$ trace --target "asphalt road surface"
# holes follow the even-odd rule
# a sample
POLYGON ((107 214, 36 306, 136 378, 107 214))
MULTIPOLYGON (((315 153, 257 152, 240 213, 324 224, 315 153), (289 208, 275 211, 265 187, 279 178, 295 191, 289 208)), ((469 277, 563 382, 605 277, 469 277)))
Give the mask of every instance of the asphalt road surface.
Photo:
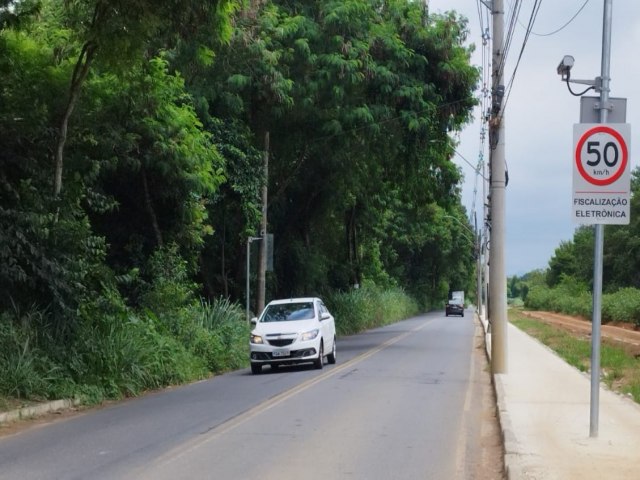
POLYGON ((37 427, 0 439, 0 479, 204 479, 273 480, 358 479, 374 480, 405 479, 469 479, 483 455, 481 438, 488 420, 477 397, 478 383, 477 326, 470 311, 464 318, 444 316, 444 312, 434 312, 355 336, 338 338, 338 362, 318 371, 306 366, 282 368, 272 373, 267 366, 262 375, 253 375, 246 369, 180 388, 162 391, 37 427))

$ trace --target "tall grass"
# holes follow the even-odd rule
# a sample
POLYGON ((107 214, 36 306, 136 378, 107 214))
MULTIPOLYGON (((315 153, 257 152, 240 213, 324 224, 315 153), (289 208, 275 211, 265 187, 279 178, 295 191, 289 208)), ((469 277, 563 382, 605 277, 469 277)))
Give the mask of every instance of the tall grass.
POLYGON ((35 345, 31 336, 26 332, 17 327, 3 316, 0 321, 0 392, 6 395, 20 398, 35 397, 46 397, 47 389, 47 379, 55 368, 35 345))
POLYGON ((134 396, 145 390, 204 377, 207 372, 203 361, 188 350, 178 339, 159 328, 157 319, 149 312, 145 315, 139 316, 126 307, 115 292, 106 292, 105 297, 96 302, 91 302, 84 304, 80 312, 82 321, 72 344, 69 362, 69 371, 76 384, 97 387, 105 398, 118 398, 122 396, 134 396))
POLYGON ((341 292, 329 294, 325 298, 328 307, 335 317, 338 334, 345 335, 384 325, 410 317, 419 311, 417 302, 408 295, 401 289, 397 288, 384 290, 374 286, 365 286, 365 287, 347 292, 341 292))
POLYGON ((249 329, 240 306, 223 299, 212 302, 194 303, 171 311, 171 315, 157 314, 150 310, 137 313, 125 306, 117 292, 106 290, 102 297, 83 304, 78 314, 78 321, 72 333, 63 339, 46 334, 46 320, 40 318, 37 328, 21 316, 6 314, 0 316, 0 397, 35 400, 52 398, 79 397, 87 403, 96 403, 108 398, 118 398, 137 395, 146 390, 203 378, 211 374, 242 367, 248 364, 247 342, 249 329))
MULTIPOLYGON (((554 288, 539 285, 531 286, 525 302, 525 308, 536 310, 545 310, 581 316, 589 319, 592 315, 592 296, 585 286, 570 285, 566 283, 562 283, 554 288)), ((610 321, 631 323, 640 328, 640 290, 633 288, 624 288, 615 292, 602 295, 602 319, 605 323, 610 321)))
POLYGON ((194 347, 195 354, 205 359, 207 367, 214 373, 222 372, 243 367, 248 365, 248 341, 250 329, 246 321, 244 312, 238 304, 230 302, 228 299, 220 298, 211 303, 202 300, 195 328, 199 329, 194 347))
POLYGON ((17 311, 5 312, 0 315, 0 394, 8 397, 40 399, 49 398, 55 394, 65 382, 62 368, 46 348, 51 342, 51 338, 43 328, 46 321, 45 312, 40 312, 33 308, 26 312, 17 311))
MULTIPOLYGON (((73 328, 66 330, 63 337, 47 329, 46 311, 32 317, 6 314, 0 316, 0 398, 39 399, 78 397, 86 403, 100 402, 104 399, 138 395, 145 390, 192 381, 209 375, 247 366, 249 328, 242 307, 225 299, 194 302, 184 295, 178 296, 185 301, 166 309, 167 296, 150 293, 142 310, 135 311, 126 305, 116 290, 105 288, 100 297, 82 302, 73 328)), ((349 292, 329 294, 324 298, 335 317, 338 334, 345 335, 401 320, 416 314, 419 309, 417 303, 401 289, 384 290, 373 285, 349 292)), ((179 291, 167 279, 161 286, 161 291, 179 291)))

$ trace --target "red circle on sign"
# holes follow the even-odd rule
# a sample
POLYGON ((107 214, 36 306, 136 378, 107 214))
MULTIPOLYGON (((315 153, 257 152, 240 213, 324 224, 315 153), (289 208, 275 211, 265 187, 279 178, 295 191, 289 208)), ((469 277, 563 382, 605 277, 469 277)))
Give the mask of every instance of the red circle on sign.
POLYGON ((590 129, 585 132, 580 139, 576 147, 575 156, 576 164, 581 176, 588 182, 595 185, 602 186, 610 185, 620 178, 625 171, 628 159, 628 150, 624 139, 620 133, 612 128, 607 126, 599 126, 590 129), (605 133, 614 137, 618 142, 622 151, 622 160, 620 164, 620 168, 610 177, 606 179, 598 179, 591 176, 584 168, 581 161, 581 153, 584 143, 593 135, 599 133, 605 133))

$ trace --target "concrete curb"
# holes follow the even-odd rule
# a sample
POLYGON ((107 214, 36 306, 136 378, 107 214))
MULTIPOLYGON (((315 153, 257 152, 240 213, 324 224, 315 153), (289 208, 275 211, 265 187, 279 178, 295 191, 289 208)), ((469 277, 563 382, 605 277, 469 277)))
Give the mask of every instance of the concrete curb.
POLYGON ((81 403, 79 399, 62 399, 38 405, 30 406, 25 407, 7 412, 0 413, 0 425, 24 419, 34 418, 45 414, 67 409, 80 405, 81 403))
POLYGON ((519 456, 518 443, 516 437, 513 432, 511 421, 504 402, 505 395, 501 377, 494 374, 493 376, 496 395, 499 421, 502 432, 504 448, 504 462, 505 478, 508 480, 513 480, 521 478, 526 478, 521 471, 518 460, 519 456))
MULTIPOLYGON (((491 377, 496 399, 498 420, 501 430, 504 448, 503 465, 506 480, 513 480, 519 478, 517 471, 517 442, 511 426, 511 422, 506 408, 504 402, 504 389, 500 375, 492 373, 491 377)), ((486 354, 490 364, 491 361, 491 334, 489 330, 489 324, 485 317, 476 312, 476 316, 484 329, 485 337, 486 354)))

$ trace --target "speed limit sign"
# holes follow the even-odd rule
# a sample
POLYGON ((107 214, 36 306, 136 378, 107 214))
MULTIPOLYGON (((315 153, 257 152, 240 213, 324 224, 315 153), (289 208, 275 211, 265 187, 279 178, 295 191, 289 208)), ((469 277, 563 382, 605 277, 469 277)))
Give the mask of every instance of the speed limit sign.
POLYGON ((578 124, 574 126, 573 175, 573 217, 576 222, 584 224, 629 224, 630 173, 630 124, 578 124))

